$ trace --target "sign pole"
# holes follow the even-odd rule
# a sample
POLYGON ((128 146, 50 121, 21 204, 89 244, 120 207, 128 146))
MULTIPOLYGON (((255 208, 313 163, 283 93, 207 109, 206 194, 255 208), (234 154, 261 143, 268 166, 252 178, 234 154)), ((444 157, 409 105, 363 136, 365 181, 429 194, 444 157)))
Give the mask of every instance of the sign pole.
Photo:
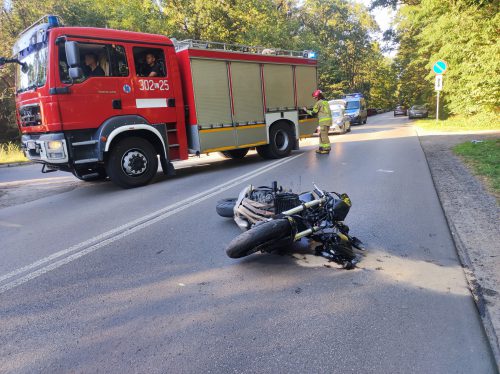
POLYGON ((439 103, 440 91, 437 91, 437 96, 436 113, 436 121, 439 121, 439 103))
POLYGON ((448 66, 446 62, 442 60, 438 60, 433 66, 433 70, 436 75, 435 78, 435 91, 437 92, 436 113, 436 122, 440 121, 439 120, 439 104, 440 92, 443 88, 443 75, 447 70, 448 66))

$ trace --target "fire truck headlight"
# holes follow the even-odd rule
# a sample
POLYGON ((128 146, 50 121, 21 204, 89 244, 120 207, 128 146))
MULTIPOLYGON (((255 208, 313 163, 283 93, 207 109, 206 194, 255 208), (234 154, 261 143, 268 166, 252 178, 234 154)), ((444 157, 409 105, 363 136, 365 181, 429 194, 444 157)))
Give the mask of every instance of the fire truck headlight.
POLYGON ((49 141, 47 144, 48 149, 51 150, 57 150, 63 147, 61 146, 63 145, 61 141, 49 141))

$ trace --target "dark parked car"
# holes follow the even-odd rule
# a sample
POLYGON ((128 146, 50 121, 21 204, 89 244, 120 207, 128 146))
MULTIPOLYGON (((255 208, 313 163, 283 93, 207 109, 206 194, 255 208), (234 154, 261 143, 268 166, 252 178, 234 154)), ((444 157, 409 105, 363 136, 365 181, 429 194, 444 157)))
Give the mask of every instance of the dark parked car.
POLYGON ((402 106, 397 106, 394 110, 394 116, 401 115, 405 116, 407 115, 407 111, 406 107, 402 106))
POLYGON ((418 118, 427 118, 428 116, 428 109, 423 105, 415 105, 411 107, 408 113, 409 119, 418 118))
POLYGON ((378 113, 377 110, 378 109, 372 108, 368 108, 367 111, 367 115, 370 116, 376 115, 378 113))

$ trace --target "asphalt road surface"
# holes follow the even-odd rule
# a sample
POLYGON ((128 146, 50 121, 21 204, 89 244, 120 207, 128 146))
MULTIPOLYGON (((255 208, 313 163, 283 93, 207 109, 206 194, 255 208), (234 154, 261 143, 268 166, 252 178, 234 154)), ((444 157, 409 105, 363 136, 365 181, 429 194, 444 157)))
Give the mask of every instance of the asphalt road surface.
POLYGON ((36 165, 0 170, 0 191, 10 194, 0 213, 0 372, 31 373, 100 372, 185 373, 495 373, 495 366, 436 194, 419 140, 406 118, 395 118, 390 113, 369 118, 367 125, 353 127, 351 134, 332 136, 333 150, 329 156, 314 154, 316 139, 308 140, 286 160, 263 161, 254 153, 241 161, 223 160, 215 156, 181 162, 177 177, 167 179, 160 172, 152 185, 132 190, 121 190, 109 182, 85 183, 61 172, 41 176, 36 165), (246 184, 268 185, 274 180, 298 192, 310 189, 313 182, 324 189, 348 193, 354 203, 346 221, 353 234, 365 242, 368 249, 357 269, 348 272, 310 254, 306 241, 299 244, 289 253, 253 255, 237 261, 226 257, 223 247, 240 232, 234 222, 217 216, 214 208, 218 199, 235 196, 246 184), (43 178, 42 189, 29 190, 43 178), (26 188, 30 198, 17 196, 26 188))

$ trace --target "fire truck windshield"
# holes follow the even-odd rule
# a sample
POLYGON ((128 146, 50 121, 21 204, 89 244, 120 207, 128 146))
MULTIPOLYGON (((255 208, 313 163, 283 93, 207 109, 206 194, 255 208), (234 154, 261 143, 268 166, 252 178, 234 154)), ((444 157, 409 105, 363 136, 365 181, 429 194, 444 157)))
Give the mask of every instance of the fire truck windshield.
POLYGON ((47 50, 48 49, 46 44, 40 44, 29 53, 19 53, 19 61, 26 64, 27 68, 26 72, 23 72, 20 65, 17 66, 16 71, 16 78, 17 91, 18 93, 44 86, 46 81, 48 60, 47 62, 48 55, 47 50))

